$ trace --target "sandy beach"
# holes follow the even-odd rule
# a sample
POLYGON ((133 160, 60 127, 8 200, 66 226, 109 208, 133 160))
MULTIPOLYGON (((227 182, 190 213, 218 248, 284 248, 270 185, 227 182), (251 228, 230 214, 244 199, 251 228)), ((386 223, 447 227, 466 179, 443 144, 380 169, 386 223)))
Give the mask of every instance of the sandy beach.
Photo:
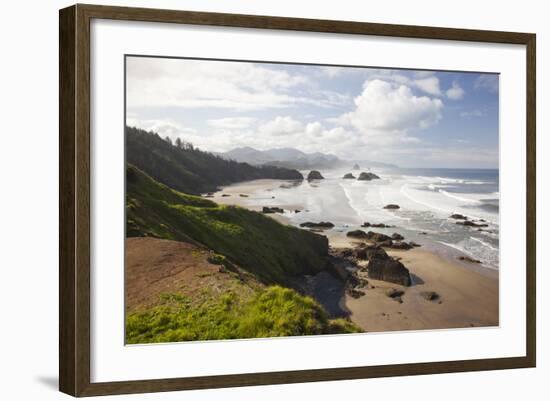
MULTIPOLYGON (((413 286, 407 287, 368 278, 365 272, 358 271, 358 277, 368 279, 368 285, 360 290, 366 294, 356 299, 346 294, 340 302, 350 311, 350 319, 367 332, 497 326, 499 322, 499 291, 498 270, 487 269, 474 264, 464 263, 427 250, 421 247, 405 251, 387 250, 390 256, 401 258, 401 262, 408 268, 413 279, 413 286), (392 289, 404 291, 400 302, 388 296, 387 292, 392 289), (425 292, 435 292, 439 297, 435 300, 426 300, 425 292)), ((269 194, 271 190, 285 184, 281 181, 269 180, 258 180, 225 187, 211 198, 218 203, 237 205, 258 211, 262 209, 262 201, 286 209, 284 214, 275 213, 268 215, 284 224, 289 224, 288 214, 296 211, 307 212, 307 205, 278 203, 269 194)), ((322 233, 327 236, 331 247, 336 248, 355 247, 357 241, 349 239, 342 230, 327 230, 322 233)))

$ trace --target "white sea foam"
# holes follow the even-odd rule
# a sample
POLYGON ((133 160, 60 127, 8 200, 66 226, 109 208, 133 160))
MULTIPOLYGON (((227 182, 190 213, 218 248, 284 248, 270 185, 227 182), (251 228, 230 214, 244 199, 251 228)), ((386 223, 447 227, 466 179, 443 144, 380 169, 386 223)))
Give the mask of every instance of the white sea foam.
POLYGON ((480 203, 480 200, 476 199, 472 199, 465 196, 458 196, 454 194, 452 194, 444 190, 440 189, 439 188, 439 192, 447 197, 458 200, 458 201, 472 203, 480 203))
POLYGON ((484 246, 494 251, 498 251, 498 248, 494 247, 488 243, 478 238, 474 237, 470 237, 470 239, 478 242, 484 246))
POLYGON ((452 248, 482 261, 489 266, 498 266, 498 187, 495 183, 495 192, 480 192, 491 190, 490 183, 476 191, 474 186, 487 183, 482 179, 433 177, 427 176, 376 172, 382 179, 370 181, 345 180, 341 178, 346 171, 321 171, 327 179, 314 183, 304 182, 300 185, 281 188, 279 183, 275 182, 271 191, 258 193, 258 197, 251 196, 246 202, 257 202, 256 206, 297 205, 303 212, 287 214, 293 224, 297 225, 305 221, 331 221, 340 229, 359 228, 363 222, 382 223, 394 226, 396 230, 412 240, 424 242, 427 247, 431 244, 448 250, 452 248), (458 225, 449 216, 454 213, 460 213, 471 219, 485 219, 489 225, 488 229, 493 232, 478 232, 471 228, 458 225), (395 210, 383 209, 386 204, 398 204, 401 209, 395 210), (419 232, 427 232, 426 236, 416 237, 419 232), (489 205, 496 206, 492 210, 489 205))

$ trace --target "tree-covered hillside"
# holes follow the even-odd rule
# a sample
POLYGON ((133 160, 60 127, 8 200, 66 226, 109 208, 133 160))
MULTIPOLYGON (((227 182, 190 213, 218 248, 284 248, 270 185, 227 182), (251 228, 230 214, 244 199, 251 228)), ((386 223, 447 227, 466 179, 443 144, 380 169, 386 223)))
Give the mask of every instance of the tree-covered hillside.
POLYGON ((300 180, 304 177, 296 170, 271 166, 252 166, 248 164, 231 161, 201 150, 188 143, 178 141, 174 144, 155 133, 132 127, 126 127, 126 160, 158 181, 176 190, 190 194, 197 194, 214 191, 220 186, 226 185, 237 182, 258 179, 277 179, 300 180))

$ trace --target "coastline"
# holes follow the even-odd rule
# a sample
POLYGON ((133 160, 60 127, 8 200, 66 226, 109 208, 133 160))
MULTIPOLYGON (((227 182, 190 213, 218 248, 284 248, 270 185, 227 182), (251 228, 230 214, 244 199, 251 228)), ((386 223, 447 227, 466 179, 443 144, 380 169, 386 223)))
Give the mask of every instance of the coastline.
MULTIPOLYGON (((356 299, 347 294, 341 298, 342 306, 349 310, 351 320, 367 332, 453 328, 499 326, 499 272, 456 260, 421 247, 405 251, 388 250, 388 255, 402 258, 401 262, 408 268, 413 278, 413 286, 405 287, 391 283, 367 278, 365 273, 358 272, 359 276, 368 280, 368 286, 362 290, 366 294, 356 299), (404 292, 401 303, 385 294, 391 289, 398 289, 404 292), (426 300, 423 293, 431 291, 436 292, 439 298, 434 301, 426 300)), ((276 186, 280 186, 282 182, 277 180, 257 180, 228 186, 213 194, 210 198, 220 204, 236 205, 261 212, 261 201, 273 203, 274 199, 268 195, 269 191, 276 186), (262 197, 255 196, 260 192, 262 197)), ((327 236, 331 248, 345 248, 355 246, 356 241, 346 237, 344 231, 326 230, 321 233, 327 236)), ((277 206, 287 210, 306 210, 307 205, 278 203, 277 206)), ((268 215, 283 224, 290 224, 290 219, 283 214, 274 213, 268 215)))

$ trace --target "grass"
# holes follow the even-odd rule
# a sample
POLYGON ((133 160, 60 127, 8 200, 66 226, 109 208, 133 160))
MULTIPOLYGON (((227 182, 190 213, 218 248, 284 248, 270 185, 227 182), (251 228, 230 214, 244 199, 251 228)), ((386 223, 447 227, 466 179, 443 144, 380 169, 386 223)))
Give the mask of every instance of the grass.
POLYGON ((351 333, 360 331, 354 324, 344 319, 330 320, 322 307, 310 297, 303 296, 291 289, 273 286, 259 290, 249 297, 244 296, 237 291, 229 291, 218 297, 205 297, 203 302, 198 304, 185 297, 174 294, 166 294, 162 296, 164 304, 143 312, 138 312, 128 315, 126 328, 127 342, 131 344, 142 343, 172 342, 198 340, 209 340, 255 338, 327 334, 351 333))
POLYGON ((231 262, 237 264, 253 274, 264 283, 287 285, 293 276, 305 274, 315 274, 328 268, 326 256, 328 252, 328 240, 323 236, 293 227, 283 225, 260 213, 233 206, 219 205, 209 200, 196 196, 184 194, 157 182, 137 168, 129 165, 127 169, 127 193, 126 198, 127 220, 127 236, 150 236, 167 239, 200 243, 224 256, 231 262))

